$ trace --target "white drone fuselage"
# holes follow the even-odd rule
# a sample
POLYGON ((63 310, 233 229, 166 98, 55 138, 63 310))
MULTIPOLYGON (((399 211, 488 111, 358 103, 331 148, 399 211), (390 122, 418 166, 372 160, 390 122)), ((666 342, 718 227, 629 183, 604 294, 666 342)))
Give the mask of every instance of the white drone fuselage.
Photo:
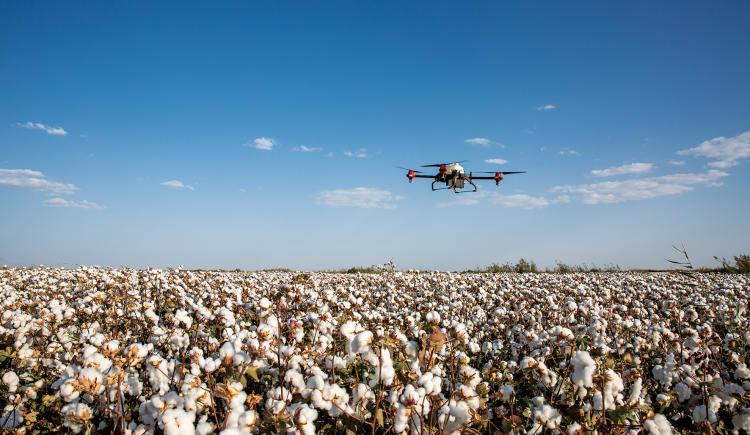
POLYGON ((461 165, 457 163, 452 163, 454 164, 446 165, 446 174, 451 175, 454 171, 460 174, 464 174, 464 169, 461 165))

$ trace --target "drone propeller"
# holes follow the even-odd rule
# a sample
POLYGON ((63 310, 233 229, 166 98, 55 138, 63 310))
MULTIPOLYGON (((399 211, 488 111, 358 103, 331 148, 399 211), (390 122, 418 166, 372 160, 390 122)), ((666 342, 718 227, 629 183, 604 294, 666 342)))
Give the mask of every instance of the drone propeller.
POLYGON ((471 172, 490 174, 501 173, 504 175, 515 174, 526 173, 526 171, 511 171, 505 172, 507 171, 473 171, 471 172))
POLYGON ((397 168, 409 171, 413 171, 415 173, 424 173, 421 171, 419 171, 403 167, 400 166, 396 166, 397 168))
POLYGON ((440 166, 453 164, 466 162, 468 160, 463 160, 461 161, 453 162, 439 163, 435 164, 423 165, 420 167, 440 167, 440 166))

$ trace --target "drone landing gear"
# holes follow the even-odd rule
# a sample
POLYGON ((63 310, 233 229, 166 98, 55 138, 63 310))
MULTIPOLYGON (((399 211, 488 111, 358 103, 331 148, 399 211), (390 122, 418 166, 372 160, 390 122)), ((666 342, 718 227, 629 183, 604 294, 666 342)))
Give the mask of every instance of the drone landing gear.
POLYGON ((473 193, 478 191, 477 187, 471 180, 467 179, 465 181, 469 183, 472 186, 473 190, 469 191, 462 190, 455 187, 449 187, 435 188, 435 183, 436 183, 440 180, 436 180, 432 182, 431 187, 432 191, 445 190, 453 190, 455 194, 464 193, 473 193))
POLYGON ((458 194, 461 193, 473 193, 478 191, 477 186, 469 179, 465 179, 465 181, 469 183, 473 188, 474 189, 470 191, 460 190, 455 190, 454 188, 454 193, 458 194))

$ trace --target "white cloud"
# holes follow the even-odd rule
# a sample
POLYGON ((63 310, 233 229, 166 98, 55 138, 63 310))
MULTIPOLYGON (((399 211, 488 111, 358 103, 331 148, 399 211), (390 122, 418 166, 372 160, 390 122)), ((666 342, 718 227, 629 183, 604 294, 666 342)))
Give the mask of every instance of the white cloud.
POLYGON ((276 144, 275 140, 272 138, 264 137, 260 137, 254 139, 251 144, 246 144, 246 146, 251 147, 262 150, 269 151, 273 149, 276 144))
POLYGON ((304 145, 300 145, 300 146, 293 148, 293 151, 300 152, 306 152, 306 153, 319 151, 322 149, 318 147, 309 147, 304 145))
POLYGON ((551 203, 545 197, 536 197, 524 194, 505 195, 501 194, 496 194, 491 199, 492 202, 503 207, 529 209, 533 209, 545 207, 551 203))
POLYGON ((464 141, 469 144, 475 145, 486 146, 490 145, 492 142, 490 139, 482 137, 477 137, 473 138, 467 139, 464 141))
POLYGON ((615 167, 611 167, 600 170, 592 170, 591 174, 596 177, 607 177, 628 174, 640 174, 650 172, 655 166, 651 163, 633 163, 615 167))
POLYGON ((588 204, 618 203, 628 201, 649 199, 664 196, 681 194, 693 190, 695 185, 720 185, 720 179, 729 175, 726 171, 710 170, 704 173, 681 173, 655 177, 631 179, 620 181, 612 181, 589 184, 557 186, 550 190, 555 193, 572 195, 577 201, 588 204))
POLYGON ((560 155, 566 155, 571 156, 575 155, 579 155, 581 154, 577 151, 569 148, 564 148, 557 153, 560 155))
POLYGON ((545 104, 545 105, 537 107, 537 110, 540 111, 549 111, 553 110, 557 108, 557 106, 553 104, 545 104))
POLYGON ((711 160, 708 165, 713 168, 724 169, 737 165, 741 159, 750 158, 750 130, 736 136, 728 138, 724 137, 718 137, 705 141, 696 147, 678 151, 677 154, 704 157, 711 160))
POLYGON ((468 206, 473 206, 485 201, 497 205, 508 208, 534 209, 546 207, 552 202, 543 197, 536 197, 524 194, 507 195, 495 192, 480 191, 476 193, 468 193, 454 196, 450 200, 438 203, 437 207, 468 206))
POLYGON ((486 159, 485 162, 491 164, 495 164, 502 165, 507 163, 507 160, 496 158, 492 158, 494 159, 486 159))
POLYGON ((345 156, 355 158, 366 158, 368 157, 367 150, 366 148, 361 148, 355 151, 345 151, 344 154, 345 156))
POLYGON ((58 182, 47 179, 42 172, 28 169, 0 169, 0 186, 31 189, 58 194, 70 194, 77 190, 76 186, 72 184, 58 182))
POLYGON ((182 181, 178 180, 170 180, 160 183, 160 185, 163 186, 175 189, 180 189, 195 190, 192 186, 185 184, 182 181))
POLYGON ((17 123, 18 126, 23 128, 30 129, 34 129, 43 131, 50 135, 63 136, 68 135, 67 131, 60 127, 54 127, 48 126, 44 124, 35 122, 27 122, 23 123, 17 123))
POLYGON ((394 195, 388 191, 375 188, 358 187, 351 189, 339 189, 321 192, 318 197, 319 202, 325 205, 333 207, 377 208, 395 208, 394 202, 400 199, 399 197, 394 195))
POLYGON ((675 166, 682 166, 686 164, 686 162, 685 161, 677 160, 670 160, 669 159, 668 164, 675 166))
POLYGON ((86 200, 78 201, 70 201, 59 197, 55 197, 44 201, 43 204, 48 207, 65 208, 93 209, 101 209, 104 208, 95 203, 86 200))

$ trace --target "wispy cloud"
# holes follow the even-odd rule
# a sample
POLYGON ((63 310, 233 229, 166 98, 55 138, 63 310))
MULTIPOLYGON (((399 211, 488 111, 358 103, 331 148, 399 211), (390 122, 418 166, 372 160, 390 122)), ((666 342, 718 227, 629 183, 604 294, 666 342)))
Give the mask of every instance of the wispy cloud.
POLYGON ((42 172, 28 169, 0 169, 0 186, 29 189, 58 194, 71 194, 77 190, 76 186, 72 184, 58 182, 47 179, 42 172))
POLYGON ((577 151, 569 148, 565 148, 557 152, 559 155, 568 156, 580 155, 581 154, 577 151))
POLYGON ((473 137, 475 138, 470 138, 465 140, 466 143, 474 145, 484 146, 488 146, 493 143, 490 139, 482 137, 473 137))
POLYGON ((453 196, 447 201, 441 202, 437 204, 438 207, 471 206, 484 202, 508 208, 531 209, 536 209, 545 207, 554 202, 542 197, 537 197, 525 194, 519 194, 507 195, 497 192, 493 192, 479 191, 481 192, 462 195, 457 195, 453 196))
POLYGON ((537 107, 537 110, 540 111, 549 111, 554 110, 558 107, 556 105, 552 104, 547 104, 537 107))
POLYGON ((598 177, 606 177, 629 174, 641 174, 649 172, 654 168, 654 164, 650 163, 633 163, 631 164, 627 164, 615 167, 611 167, 604 169, 591 171, 591 175, 598 177))
POLYGON ((344 153, 343 153, 346 157, 357 158, 367 158, 368 156, 367 149, 365 148, 359 148, 358 150, 352 151, 344 151, 344 153))
POLYGON ((54 197, 56 198, 51 198, 44 201, 43 204, 48 207, 63 208, 93 209, 102 209, 103 207, 95 203, 86 200, 78 201, 72 201, 64 199, 59 197, 54 197))
POLYGON ((704 157, 712 161, 707 164, 713 168, 724 169, 732 167, 738 164, 740 159, 750 158, 750 130, 736 136, 727 138, 725 137, 718 137, 705 141, 696 147, 678 151, 677 154, 704 157))
POLYGON ((322 149, 318 147, 310 147, 303 145, 301 145, 293 148, 293 151, 298 152, 303 152, 307 153, 320 151, 322 149))
POLYGON ((388 191, 375 188, 359 187, 351 189, 339 189, 326 191, 322 191, 318 197, 318 201, 322 204, 333 207, 343 207, 366 208, 370 209, 375 208, 395 208, 395 202, 401 198, 388 191))
POLYGON ((587 204, 599 204, 618 203, 628 201, 649 199, 664 196, 681 194, 693 190, 695 185, 720 185, 720 179, 729 175, 726 171, 710 170, 704 173, 681 173, 654 177, 630 179, 621 181, 612 181, 587 184, 557 186, 550 190, 554 193, 571 195, 575 200, 587 204))
POLYGON ((27 122, 23 123, 17 123, 18 126, 23 128, 30 129, 40 130, 45 132, 50 135, 63 136, 68 134, 66 130, 61 127, 54 127, 48 126, 44 124, 36 122, 27 122))
POLYGON ((162 186, 175 189, 179 189, 194 190, 194 188, 190 185, 188 185, 179 180, 170 180, 160 183, 161 187, 162 186))
POLYGON ((273 150, 273 149, 276 144, 275 140, 273 138, 263 137, 259 137, 254 139, 251 143, 246 144, 246 146, 257 149, 262 150, 269 151, 273 150))
POLYGON ((492 164, 502 165, 507 163, 507 160, 502 159, 498 158, 494 158, 490 159, 486 159, 485 162, 485 163, 492 164))
POLYGON ((511 208, 534 209, 545 207, 551 203, 545 197, 536 197, 525 194, 516 194, 512 195, 496 194, 491 198, 491 202, 501 206, 511 208))
POLYGON ((686 164, 686 162, 681 160, 670 160, 669 159, 668 164, 675 166, 682 166, 686 164))

